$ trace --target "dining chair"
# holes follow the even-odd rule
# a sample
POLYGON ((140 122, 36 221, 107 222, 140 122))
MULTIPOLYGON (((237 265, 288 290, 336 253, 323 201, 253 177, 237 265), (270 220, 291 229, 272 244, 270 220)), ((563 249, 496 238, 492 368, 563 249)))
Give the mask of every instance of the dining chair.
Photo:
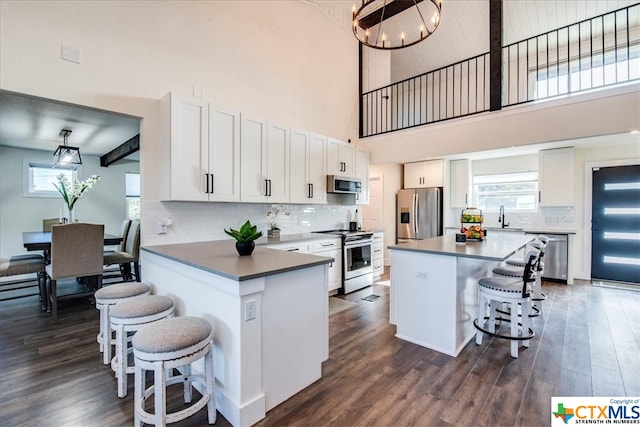
MULTIPOLYGON (((30 255, 19 255, 8 258, 0 258, 0 277, 19 277, 30 274, 36 273, 38 292, 43 308, 46 309, 45 274, 45 259, 38 255, 34 256, 30 255)), ((0 283, 0 292, 17 291, 35 286, 32 278, 26 279, 17 278, 19 279, 8 282, 4 282, 0 283)), ((36 295, 31 293, 26 294, 21 292, 12 292, 13 296, 5 297, 0 298, 0 301, 36 295)))
POLYGON ((43 219, 42 222, 42 231, 46 232, 50 232, 53 225, 57 225, 61 223, 59 218, 51 218, 49 219, 43 219))
POLYGON ((57 320, 57 304, 59 300, 87 297, 92 297, 95 291, 102 286, 104 231, 104 225, 81 223, 57 225, 52 226, 51 237, 51 263, 46 266, 47 280, 47 311, 52 313, 53 320, 57 320))
MULTIPOLYGON (((131 224, 131 219, 127 218, 121 223, 120 233, 121 241, 117 248, 117 250, 121 251, 125 251, 126 245, 127 237, 131 224)), ((121 266, 119 265, 115 268, 109 268, 110 264, 104 263, 103 280, 108 279, 114 279, 112 278, 122 279, 123 277, 121 266)), ((116 250, 113 246, 104 249, 103 256, 112 255, 116 250)))
POLYGON ((103 257, 103 264, 106 266, 117 264, 120 266, 120 274, 123 280, 130 281, 135 277, 135 281, 140 282, 141 280, 139 261, 140 243, 140 222, 137 220, 133 220, 128 230, 125 243, 123 250, 116 250, 110 253, 105 253, 103 257), (134 272, 132 275, 131 266, 133 264, 134 272))

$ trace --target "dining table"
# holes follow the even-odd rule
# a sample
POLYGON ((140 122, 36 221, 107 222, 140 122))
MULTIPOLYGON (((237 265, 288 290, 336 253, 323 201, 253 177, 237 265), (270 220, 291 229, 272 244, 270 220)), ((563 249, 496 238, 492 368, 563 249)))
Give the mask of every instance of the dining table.
MULTIPOLYGON (((51 231, 28 231, 23 233, 23 244, 27 251, 37 251, 41 250, 47 253, 51 250, 51 231)), ((118 245, 122 240, 121 236, 105 233, 104 236, 104 242, 105 246, 118 245)))

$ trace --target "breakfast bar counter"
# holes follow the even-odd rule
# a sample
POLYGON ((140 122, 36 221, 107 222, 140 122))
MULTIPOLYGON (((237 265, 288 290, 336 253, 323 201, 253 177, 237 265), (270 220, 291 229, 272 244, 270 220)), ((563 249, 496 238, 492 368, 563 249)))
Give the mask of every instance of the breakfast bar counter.
MULTIPOLYGON (((210 321, 214 328, 214 355, 217 408, 233 426, 246 426, 254 424, 264 417, 267 411, 295 394, 321 377, 322 362, 328 358, 328 321, 327 268, 332 258, 276 250, 257 246, 251 256, 238 256, 233 240, 142 247, 140 253, 145 282, 150 284, 155 294, 170 296, 175 302, 177 315, 200 316, 210 321)), ((203 369, 196 364, 194 370, 203 369)))
POLYGON ((397 326, 396 337, 455 357, 474 335, 473 321, 477 315, 478 289, 478 279, 491 275, 491 270, 501 262, 514 254, 532 240, 534 236, 513 235, 509 234, 501 235, 488 235, 484 240, 461 243, 455 243, 455 236, 449 235, 388 246, 391 252, 390 307, 390 322, 397 326))

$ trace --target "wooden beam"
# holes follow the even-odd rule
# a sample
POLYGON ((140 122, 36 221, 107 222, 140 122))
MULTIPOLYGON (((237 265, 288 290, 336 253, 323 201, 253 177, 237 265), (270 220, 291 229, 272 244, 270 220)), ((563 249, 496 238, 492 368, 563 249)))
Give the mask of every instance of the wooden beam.
POLYGON ((501 110, 502 104, 502 52, 503 30, 503 21, 502 17, 503 7, 503 0, 489 0, 490 10, 490 99, 490 111, 494 111, 501 110))
MULTIPOLYGON (((392 17, 425 0, 394 0, 389 2, 388 2, 384 8, 384 16, 383 21, 392 17)), ((358 26, 365 30, 380 23, 382 18, 383 8, 381 8, 361 18, 358 21, 358 26)))
POLYGON ((112 164, 124 158, 133 153, 139 151, 139 134, 138 134, 114 149, 108 153, 100 157, 100 165, 103 167, 107 167, 112 164))

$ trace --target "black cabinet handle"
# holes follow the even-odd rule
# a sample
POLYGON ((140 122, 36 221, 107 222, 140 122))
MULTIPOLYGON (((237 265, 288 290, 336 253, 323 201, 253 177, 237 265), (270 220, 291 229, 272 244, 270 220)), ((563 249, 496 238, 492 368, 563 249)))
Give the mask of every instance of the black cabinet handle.
POLYGON ((214 189, 214 174, 212 174, 214 173, 210 174, 211 182, 211 189, 210 193, 213 194, 215 192, 214 189))
POLYGON ((266 179, 264 180, 265 184, 265 194, 263 195, 268 196, 269 196, 268 187, 268 181, 270 180, 266 179))
POLYGON ((313 185, 314 184, 310 183, 308 185, 307 183, 308 189, 308 198, 313 198, 313 185))
POLYGON ((209 189, 209 174, 207 173, 205 173, 206 179, 206 188, 205 193, 208 194, 210 190, 209 189))
POLYGON ((268 179, 268 196, 271 196, 272 194, 272 180, 270 179, 268 179))

